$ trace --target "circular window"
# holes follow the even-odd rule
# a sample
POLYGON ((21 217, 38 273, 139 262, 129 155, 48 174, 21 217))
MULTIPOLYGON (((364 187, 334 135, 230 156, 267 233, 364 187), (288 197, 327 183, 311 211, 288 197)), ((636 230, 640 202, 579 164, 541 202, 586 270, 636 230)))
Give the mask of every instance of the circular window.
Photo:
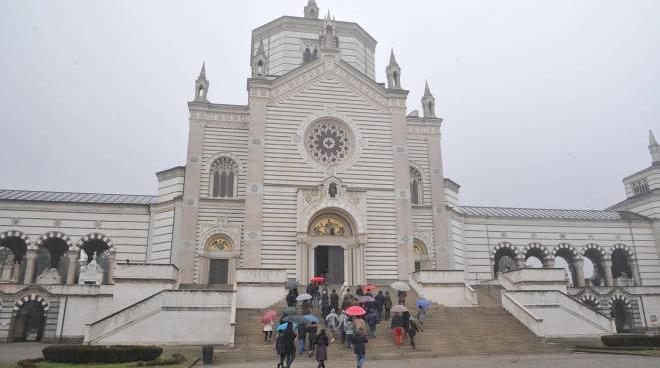
POLYGON ((341 123, 331 120, 323 120, 314 124, 308 129, 305 141, 306 147, 310 155, 317 161, 324 165, 329 166, 338 165, 348 157, 351 151, 353 145, 348 128, 341 123))

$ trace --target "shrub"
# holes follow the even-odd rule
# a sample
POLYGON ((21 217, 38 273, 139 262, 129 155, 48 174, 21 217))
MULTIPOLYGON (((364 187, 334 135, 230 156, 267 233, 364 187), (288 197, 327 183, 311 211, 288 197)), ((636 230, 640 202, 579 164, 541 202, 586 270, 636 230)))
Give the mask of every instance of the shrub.
POLYGON ((128 345, 102 346, 78 345, 55 345, 44 348, 42 352, 46 360, 53 362, 70 363, 119 363, 137 361, 151 361, 156 359, 162 354, 163 348, 156 346, 132 346, 128 345))
POLYGON ((162 359, 158 359, 150 361, 141 361, 136 364, 139 366, 160 366, 180 364, 184 362, 186 358, 182 354, 174 353, 170 358, 162 359))
POLYGON ((626 347, 635 346, 656 347, 660 347, 660 335, 632 334, 617 334, 615 335, 604 335, 600 338, 603 344, 609 347, 626 347))

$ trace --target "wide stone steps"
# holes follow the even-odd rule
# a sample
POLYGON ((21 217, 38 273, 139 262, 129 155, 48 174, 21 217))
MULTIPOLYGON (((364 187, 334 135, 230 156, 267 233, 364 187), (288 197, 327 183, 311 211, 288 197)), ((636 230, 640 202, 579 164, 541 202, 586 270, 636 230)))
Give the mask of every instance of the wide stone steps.
MULTIPOLYGON (((545 344, 530 331, 498 305, 496 298, 485 296, 483 300, 487 306, 471 308, 450 308, 434 305, 429 308, 429 314, 423 326, 425 332, 420 332, 416 338, 417 349, 413 350, 407 340, 403 347, 395 347, 391 336, 390 321, 383 321, 378 325, 375 339, 370 339, 366 349, 370 360, 424 358, 455 355, 514 354, 548 352, 555 352, 561 349, 559 345, 545 344)), ((277 357, 274 349, 275 331, 272 343, 264 343, 260 320, 265 310, 238 310, 235 340, 235 348, 219 350, 216 354, 217 363, 259 361, 275 361, 277 357)), ((337 361, 354 360, 354 352, 341 345, 339 335, 336 341, 328 347, 328 359, 337 361)), ((416 313, 415 303, 418 298, 413 291, 408 293, 407 306, 413 317, 416 313)), ((283 301, 267 309, 281 310, 285 305, 283 301)), ((396 293, 389 289, 393 302, 396 302, 396 293)), ((319 309, 315 308, 312 313, 321 319, 319 309)), ((296 359, 311 359, 306 355, 296 359)), ((321 321, 319 329, 326 327, 321 321)), ((478 290, 480 301, 482 292, 478 290)))

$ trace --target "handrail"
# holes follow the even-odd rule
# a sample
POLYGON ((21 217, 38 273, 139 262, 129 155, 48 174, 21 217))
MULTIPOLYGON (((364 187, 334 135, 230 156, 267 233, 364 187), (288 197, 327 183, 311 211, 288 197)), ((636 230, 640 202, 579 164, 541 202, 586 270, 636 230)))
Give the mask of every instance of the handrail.
POLYGON ((232 296, 230 316, 230 339, 229 344, 232 348, 235 343, 235 331, 236 327, 237 307, 237 299, 238 289, 237 282, 234 282, 233 285, 232 296))
POLYGON ((142 299, 132 303, 129 305, 110 314, 97 320, 87 323, 91 326, 92 326, 96 324, 108 319, 118 314, 136 306, 136 305, 141 304, 154 297, 166 291, 168 291, 168 289, 164 289, 157 292, 142 299))
POLYGON ((536 316, 523 305, 517 301, 504 290, 503 289, 502 293, 505 297, 517 307, 525 312, 528 316, 532 318, 537 322, 543 322, 543 318, 540 318, 536 316))

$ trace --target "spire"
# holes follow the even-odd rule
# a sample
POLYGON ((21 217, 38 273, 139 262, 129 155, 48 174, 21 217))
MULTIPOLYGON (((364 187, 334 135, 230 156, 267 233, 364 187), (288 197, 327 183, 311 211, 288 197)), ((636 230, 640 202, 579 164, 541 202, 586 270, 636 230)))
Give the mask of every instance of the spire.
POLYGON ((425 83, 424 97, 433 97, 430 91, 429 85, 428 84, 428 80, 426 80, 425 83))
POLYGON ((263 44, 263 39, 261 40, 260 41, 258 49, 257 54, 265 54, 264 43, 263 44))
POLYGON ((386 68, 386 73, 388 84, 388 88, 393 89, 401 89, 400 77, 401 73, 401 69, 396 61, 393 49, 391 49, 389 64, 386 68))
POLYGON ((648 148, 650 153, 652 157, 652 162, 653 166, 660 166, 660 146, 656 140, 651 130, 649 130, 649 144, 648 148))
POLYGON ((426 118, 436 118, 435 111, 435 100, 433 96, 430 91, 427 80, 425 83, 425 89, 424 94, 421 100, 425 119, 426 118))
POLYGON ((258 49, 256 53, 252 59, 252 77, 262 77, 266 76, 267 72, 268 59, 265 52, 264 44, 262 39, 259 44, 258 49))
POLYGON ((198 79, 199 80, 207 79, 206 78, 205 72, 206 74, 205 67, 205 63, 204 61, 201 69, 200 72, 198 79))
POLYGON ((652 130, 649 130, 649 146, 658 146, 658 144, 653 134, 652 130))
POLYGON ((395 58, 394 52, 392 47, 389 61, 389 65, 392 66, 397 65, 398 67, 398 64, 395 58))
POLYGON ((309 0, 307 5, 304 8, 304 17, 310 19, 318 19, 319 13, 319 8, 315 1, 316 0, 309 0))
POLYGON ((209 82, 206 78, 205 62, 204 61, 201 69, 200 73, 195 83, 195 96, 194 101, 201 102, 208 102, 207 97, 208 90, 209 86, 209 82))

